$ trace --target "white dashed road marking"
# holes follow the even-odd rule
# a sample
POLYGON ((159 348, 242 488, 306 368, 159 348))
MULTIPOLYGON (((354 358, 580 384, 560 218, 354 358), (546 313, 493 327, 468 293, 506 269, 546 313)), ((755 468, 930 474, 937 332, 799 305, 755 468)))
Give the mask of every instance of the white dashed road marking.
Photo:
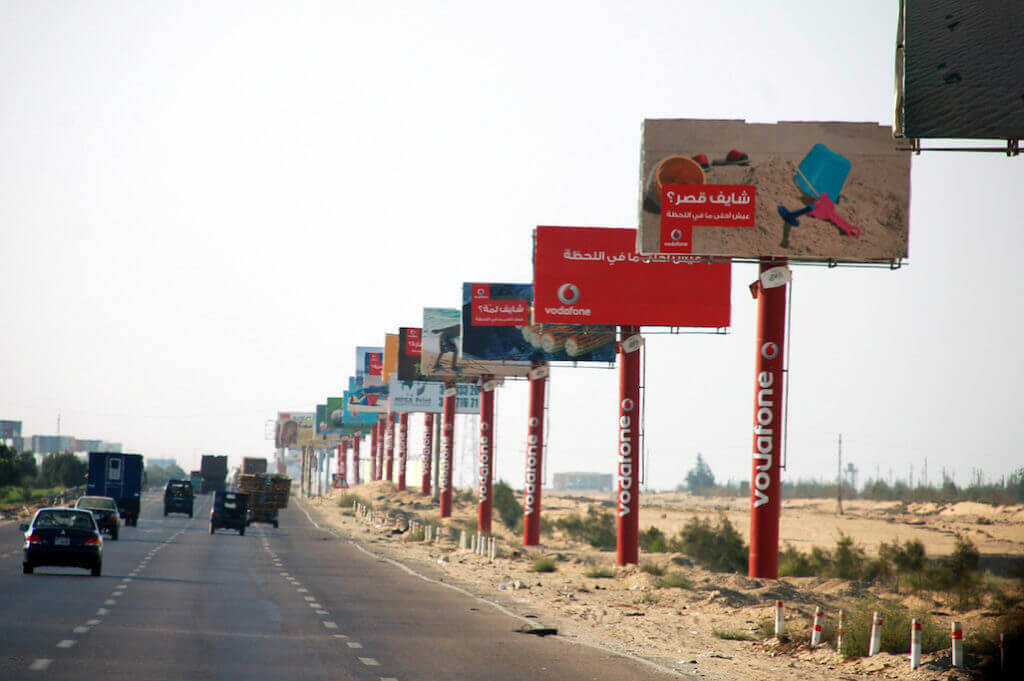
POLYGON ((105 605, 116 605, 117 601, 112 599, 109 599, 104 602, 105 605))
POLYGON ((360 649, 363 647, 361 643, 352 641, 348 642, 347 643, 348 647, 354 649, 360 649))
POLYGON ((57 647, 62 648, 70 648, 75 645, 76 641, 72 639, 67 639, 60 641, 57 645, 57 647))
POLYGON ((51 659, 40 658, 33 661, 29 666, 29 670, 36 671, 44 671, 49 667, 53 660, 51 659))
POLYGON ((91 619, 86 622, 86 625, 90 626, 94 626, 99 624, 103 621, 99 619, 91 619))
POLYGON ((379 662, 373 658, 359 657, 360 661, 365 665, 370 666, 379 666, 379 662))
POLYGON ((97 615, 102 617, 108 614, 109 614, 109 610, 103 608, 99 608, 97 611, 97 615))
POLYGON ((78 626, 73 629, 73 633, 78 634, 86 633, 89 631, 89 627, 85 626, 78 626))
POLYGON ((332 629, 337 629, 337 625, 335 622, 331 621, 324 621, 323 624, 325 628, 332 629))

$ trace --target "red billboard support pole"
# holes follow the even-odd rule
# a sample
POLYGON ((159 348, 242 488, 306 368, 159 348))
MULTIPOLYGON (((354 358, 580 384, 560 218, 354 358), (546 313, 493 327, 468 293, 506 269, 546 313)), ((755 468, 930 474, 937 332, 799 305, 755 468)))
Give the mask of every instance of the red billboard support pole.
POLYGON ((422 456, 422 468, 421 491, 421 495, 431 495, 431 489, 432 459, 433 443, 434 413, 424 413, 424 434, 422 456))
POLYGON ((370 433, 371 437, 369 458, 370 462, 369 479, 370 482, 377 480, 377 461, 376 459, 378 448, 379 426, 379 422, 371 426, 370 433))
POLYGON ((403 413, 399 415, 398 426, 398 472, 397 489, 403 492, 406 488, 407 454, 408 454, 408 413, 403 413))
POLYGON ((375 452, 376 462, 376 476, 375 480, 379 481, 383 479, 384 471, 384 450, 386 431, 386 415, 380 415, 376 424, 378 437, 377 438, 377 447, 375 452))
POLYGON ((617 498, 617 565, 638 564, 639 544, 639 475, 641 410, 640 405, 641 348, 642 340, 639 326, 621 326, 618 347, 619 377, 619 406, 617 460, 618 493, 617 498))
POLYGON ((339 478, 347 482, 346 469, 346 461, 347 445, 348 443, 346 439, 342 439, 337 448, 337 454, 338 460, 337 467, 337 471, 339 478))
POLYGON ((362 438, 362 434, 357 432, 353 437, 352 442, 352 452, 353 480, 355 485, 361 484, 360 471, 360 443, 362 438))
POLYGON ((493 492, 493 483, 492 474, 493 470, 494 434, 494 393, 496 386, 492 375, 485 375, 481 377, 478 471, 479 487, 478 494, 478 531, 487 535, 491 534, 492 524, 493 492))
POLYGON ((457 390, 454 382, 446 382, 444 390, 442 421, 439 486, 440 490, 440 517, 445 518, 450 517, 452 512, 453 492, 452 474, 453 452, 454 421, 456 405, 456 394, 457 390))
POLYGON ((543 479, 544 416, 545 392, 549 368, 541 363, 536 363, 529 375, 529 405, 526 450, 526 477, 524 491, 524 515, 523 542, 524 546, 534 546, 540 543, 540 525, 541 495, 543 479))
POLYGON ((384 468, 385 472, 384 477, 388 482, 393 481, 394 477, 394 465, 396 433, 397 414, 389 410, 386 418, 385 427, 385 451, 384 456, 385 464, 384 468))
MULTIPOLYGON (((778 547, 781 507, 781 445, 782 439, 785 375, 784 355, 785 351, 788 284, 784 284, 765 288, 759 281, 755 286, 758 305, 753 430, 749 567, 749 577, 776 579, 778 575, 778 547)), ((761 259, 760 274, 773 268, 786 266, 786 260, 761 259)))

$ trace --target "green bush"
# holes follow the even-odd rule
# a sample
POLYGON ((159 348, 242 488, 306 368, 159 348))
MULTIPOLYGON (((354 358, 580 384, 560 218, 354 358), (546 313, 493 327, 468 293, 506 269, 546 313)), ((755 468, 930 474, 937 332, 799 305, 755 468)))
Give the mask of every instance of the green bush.
POLYGON ((713 629, 712 634, 717 638, 725 640, 742 641, 748 641, 753 640, 753 637, 746 633, 722 630, 717 629, 713 629))
POLYGON ((616 573, 615 569, 599 566, 594 566, 585 571, 585 576, 592 578, 611 578, 615 577, 616 573))
POLYGON ((709 569, 720 572, 732 572, 747 573, 749 548, 727 518, 723 514, 719 519, 718 523, 715 527, 708 521, 693 517, 680 531, 670 544, 670 550, 686 554, 709 569))
POLYGON ((867 655, 874 610, 879 611, 883 617, 881 644, 881 651, 897 654, 906 654, 910 649, 910 635, 911 619, 916 617, 922 621, 922 651, 926 653, 949 647, 949 634, 947 629, 937 624, 926 611, 912 612, 895 601, 877 601, 865 599, 858 602, 851 608, 845 610, 844 629, 844 655, 851 657, 861 657, 867 655))
POLYGON ((670 572, 656 581, 655 588, 673 588, 692 589, 692 584, 681 572, 670 572))
POLYGON ((783 549, 779 554, 779 562, 778 573, 780 577, 805 577, 814 575, 813 568, 809 556, 795 548, 792 544, 787 543, 783 549))
POLYGON ((596 506, 589 506, 586 517, 574 514, 558 519, 554 525, 572 539, 585 542, 596 548, 614 548, 617 542, 614 514, 602 511, 596 506))
POLYGON ((523 524, 523 507, 517 500, 515 491, 505 481, 501 480, 494 485, 493 494, 493 507, 497 512, 499 517, 506 527, 514 532, 521 532, 523 524))
POLYGON ((542 557, 536 559, 532 565, 527 569, 531 572, 547 573, 556 571, 557 567, 555 558, 549 557, 542 557))
POLYGON ((665 553, 668 549, 668 542, 665 534, 658 527, 652 526, 645 531, 639 532, 639 546, 641 550, 650 553, 665 553))
POLYGON ((652 562, 646 562, 640 565, 640 569, 644 572, 656 576, 661 576, 665 574, 665 567, 659 564, 652 562))

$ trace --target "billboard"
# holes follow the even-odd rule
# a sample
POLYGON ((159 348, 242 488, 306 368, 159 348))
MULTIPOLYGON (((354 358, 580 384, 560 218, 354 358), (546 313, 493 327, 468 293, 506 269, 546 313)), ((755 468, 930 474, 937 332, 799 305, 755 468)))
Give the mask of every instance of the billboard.
MULTIPOLYGON (((440 414, 442 410, 445 385, 435 381, 402 381, 395 379, 390 383, 390 402, 392 410, 399 413, 423 412, 440 414)), ((456 414, 479 414, 480 406, 479 390, 475 384, 459 383, 455 385, 456 393, 456 414)))
POLYGON ((399 334, 386 334, 385 337, 382 372, 382 382, 388 384, 397 370, 399 337, 399 334))
POLYGON ((741 120, 680 120, 644 120, 641 163, 640 222, 636 247, 641 254, 678 253, 737 258, 783 257, 799 261, 888 262, 908 256, 910 172, 910 152, 899 150, 889 128, 873 123, 788 122, 775 124, 749 124, 741 120))
POLYGON ((1020 3, 1003 0, 901 0, 897 36, 896 63, 896 105, 894 133, 899 138, 1024 139, 1024 36, 1024 10, 1020 3))
POLYGON ((462 346, 464 351, 485 359, 527 361, 580 361, 615 362, 615 326, 574 325, 570 324, 531 324, 533 288, 530 284, 476 283, 463 283, 462 346))
POLYGON ((667 255, 641 256, 635 253, 636 229, 556 227, 542 226, 536 228, 534 236, 534 321, 538 323, 589 323, 603 325, 665 326, 722 328, 730 325, 731 264, 727 262, 709 263, 689 255, 667 255))
POLYGON ((356 366, 355 379, 357 388, 384 385, 383 378, 383 359, 384 349, 380 347, 357 346, 356 351, 356 366))
POLYGON ((397 378, 404 381, 418 380, 422 378, 420 371, 420 365, 422 346, 422 328, 402 327, 399 331, 397 378))
POLYGON ((422 335, 421 374, 434 380, 450 380, 463 381, 485 375, 493 375, 499 377, 528 375, 531 366, 529 362, 500 361, 486 360, 472 353, 463 350, 461 335, 461 310, 457 308, 425 308, 422 335))
POLYGON ((308 446, 313 439, 315 428, 315 412, 278 412, 275 429, 275 448, 290 447, 301 447, 308 446))
POLYGON ((350 378, 350 386, 351 390, 344 391, 342 399, 342 421, 345 429, 352 429, 361 428, 363 432, 369 432, 369 428, 377 424, 378 417, 378 413, 367 411, 354 412, 350 409, 350 405, 356 391, 354 378, 350 378))
POLYGON ((389 395, 389 385, 375 385, 359 388, 347 394, 347 409, 354 414, 372 413, 374 415, 387 412, 389 407, 388 399, 389 395))

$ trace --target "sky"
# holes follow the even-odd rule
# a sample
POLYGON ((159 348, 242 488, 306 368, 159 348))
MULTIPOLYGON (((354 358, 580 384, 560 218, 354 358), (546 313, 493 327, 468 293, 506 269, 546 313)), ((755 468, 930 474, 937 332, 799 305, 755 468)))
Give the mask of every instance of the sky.
MULTIPOLYGON (((40 2, 1 0, 0 13, 0 419, 23 420, 25 434, 66 434, 122 442, 126 451, 176 459, 188 471, 203 453, 269 457, 266 423, 279 411, 309 411, 348 384, 356 345, 382 345, 384 333, 421 324, 422 308, 458 306, 463 281, 530 282, 532 230, 537 225, 636 227, 641 123, 644 118, 729 118, 760 122, 804 120, 892 122, 897 0, 831 4, 825 14, 819 2, 522 2, 512 6, 475 2, 220 2, 216 3, 40 2)), ((1013 404, 1022 379, 1021 226, 1015 195, 1024 187, 1024 159, 991 154, 925 152, 912 160, 909 261, 898 270, 793 266, 786 480, 834 476, 838 435, 860 475, 918 479, 926 459, 931 483, 946 469, 962 484, 979 468, 991 480, 1023 466, 1024 423, 1013 404)), ((674 489, 701 453, 719 480, 749 480, 756 304, 747 291, 756 267, 738 263, 733 266, 732 325, 727 335, 648 335, 645 373, 647 486, 674 489)), ((553 369, 550 388, 547 471, 615 471, 617 374, 613 369, 553 369)), ((525 383, 510 383, 499 390, 495 456, 498 476, 522 486, 527 395, 525 383)))

